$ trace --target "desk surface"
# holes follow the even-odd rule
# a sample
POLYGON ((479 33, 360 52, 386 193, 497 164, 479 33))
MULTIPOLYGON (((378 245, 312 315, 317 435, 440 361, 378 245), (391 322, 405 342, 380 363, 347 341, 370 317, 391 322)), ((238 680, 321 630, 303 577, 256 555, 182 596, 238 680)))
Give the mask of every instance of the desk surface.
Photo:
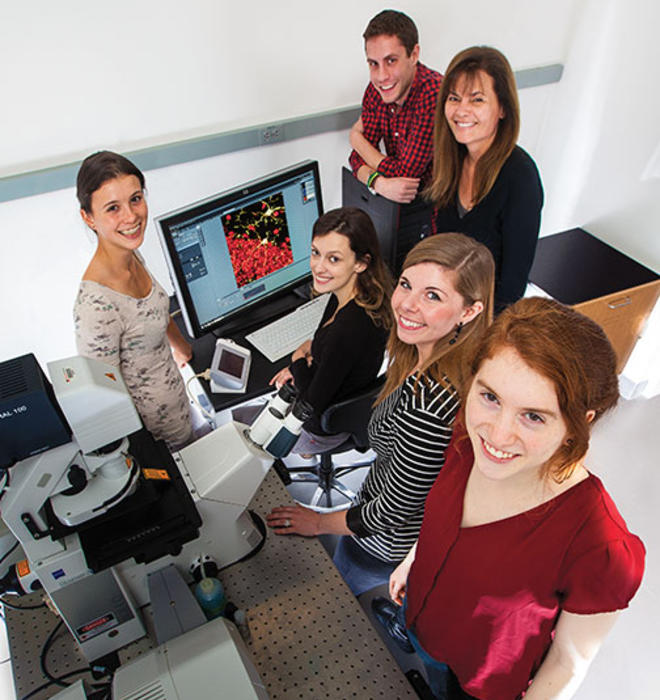
MULTIPOLYGON (((212 393, 209 384, 204 379, 200 381, 215 410, 220 411, 257 397, 271 390, 268 384, 269 380, 281 369, 288 366, 290 358, 286 356, 273 364, 246 340, 245 335, 288 313, 308 300, 293 293, 290 293, 281 298, 268 302, 272 307, 273 312, 267 321, 258 321, 237 332, 230 332, 222 336, 230 338, 238 344, 251 350, 252 356, 247 388, 244 393, 212 393)), ((210 333, 198 339, 190 339, 180 314, 177 314, 174 318, 184 337, 191 343, 193 350, 193 357, 190 364, 196 374, 204 372, 210 365, 215 349, 216 336, 210 333)), ((175 296, 171 301, 171 311, 179 309, 175 296)))
MULTIPOLYGON (((272 363, 244 338, 252 329, 245 332, 230 334, 230 338, 239 345, 251 349, 251 364, 246 391, 242 393, 211 393, 209 383, 200 378, 200 382, 213 406, 216 411, 220 411, 257 397, 274 389, 267 384, 277 372, 288 365, 291 357, 287 356, 276 362, 272 363)), ((211 334, 207 334, 202 338, 192 341, 193 351, 193 358, 190 364, 195 373, 201 373, 209 367, 214 353, 216 337, 211 334)))
MULTIPOLYGON (((263 550, 247 561, 231 566, 220 574, 228 599, 246 610, 252 637, 248 647, 271 700, 322 698, 342 700, 349 697, 370 698, 417 698, 413 690, 316 538, 275 536, 269 532, 263 550)), ((24 612, 7 611, 7 622, 17 696, 21 697, 44 682, 39 666, 39 653, 47 636, 57 623, 55 616, 47 609, 24 612)), ((65 629, 55 640, 47 659, 50 672, 57 675, 86 665, 65 629)), ((270 470, 251 504, 251 508, 263 517, 275 505, 291 500, 274 471, 270 470)), ((152 647, 149 639, 144 639, 119 652, 123 663, 152 647)), ((54 686, 33 697, 38 700, 50 697, 59 690, 54 686)))
POLYGON ((529 277, 530 281, 559 301, 568 305, 573 305, 632 288, 658 279, 659 275, 582 229, 576 228, 539 239, 533 265, 529 277))

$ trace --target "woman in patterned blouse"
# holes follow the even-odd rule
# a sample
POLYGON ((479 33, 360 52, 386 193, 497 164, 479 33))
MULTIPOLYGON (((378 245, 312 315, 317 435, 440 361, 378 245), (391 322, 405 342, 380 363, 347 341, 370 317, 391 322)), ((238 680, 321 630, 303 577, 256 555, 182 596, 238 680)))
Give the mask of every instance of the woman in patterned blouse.
POLYGON ((169 316, 169 300, 165 291, 151 275, 137 251, 144 239, 148 213, 144 190, 145 182, 143 173, 125 157, 106 150, 89 156, 83 161, 77 177, 77 191, 82 219, 96 235, 96 250, 82 278, 74 308, 74 319, 78 352, 82 355, 99 359, 119 368, 146 428, 158 439, 164 439, 172 449, 180 447, 192 440, 192 422, 184 385, 176 364, 183 365, 192 357, 191 348, 169 316))

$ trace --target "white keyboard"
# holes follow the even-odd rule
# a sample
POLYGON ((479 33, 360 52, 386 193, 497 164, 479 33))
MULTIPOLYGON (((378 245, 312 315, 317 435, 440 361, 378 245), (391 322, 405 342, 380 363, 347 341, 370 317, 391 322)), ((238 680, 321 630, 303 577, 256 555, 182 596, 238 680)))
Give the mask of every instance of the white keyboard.
POLYGON ((289 314, 247 335, 246 339, 258 350, 272 362, 274 362, 291 353, 305 341, 312 337, 319 324, 331 294, 323 294, 302 305, 289 314))

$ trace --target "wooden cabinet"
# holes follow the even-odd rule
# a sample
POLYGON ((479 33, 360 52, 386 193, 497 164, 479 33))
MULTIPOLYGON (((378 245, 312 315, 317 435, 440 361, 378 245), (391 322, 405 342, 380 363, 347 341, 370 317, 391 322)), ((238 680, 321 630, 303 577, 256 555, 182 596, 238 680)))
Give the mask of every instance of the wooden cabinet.
POLYGON ((642 328, 660 293, 660 276, 582 229, 573 229, 539 239, 529 281, 557 300, 569 305, 599 323, 605 331, 617 354, 618 363, 617 372, 622 371, 638 338, 642 328))

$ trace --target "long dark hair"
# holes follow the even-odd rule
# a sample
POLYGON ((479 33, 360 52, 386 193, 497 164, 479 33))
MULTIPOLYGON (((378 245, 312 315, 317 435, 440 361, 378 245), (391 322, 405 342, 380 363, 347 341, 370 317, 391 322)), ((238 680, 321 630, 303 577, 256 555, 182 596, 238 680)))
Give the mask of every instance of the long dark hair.
POLYGON ((391 322, 390 299, 392 288, 391 276, 381 256, 379 243, 376 231, 369 215, 362 210, 354 207, 342 207, 325 212, 313 225, 312 239, 334 232, 346 236, 357 261, 364 263, 367 268, 357 275, 356 286, 357 292, 355 300, 358 305, 363 307, 375 324, 388 328, 391 322))

